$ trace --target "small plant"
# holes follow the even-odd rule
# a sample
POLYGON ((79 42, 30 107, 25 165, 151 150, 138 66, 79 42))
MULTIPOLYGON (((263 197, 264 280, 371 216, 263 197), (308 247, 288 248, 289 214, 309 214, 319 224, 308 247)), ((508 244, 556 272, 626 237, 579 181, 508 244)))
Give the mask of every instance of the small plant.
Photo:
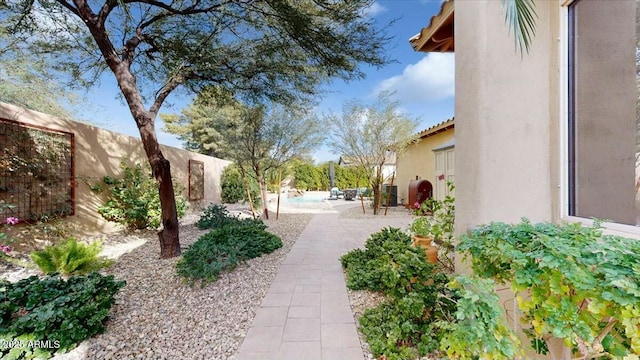
POLYGON ((437 234, 433 234, 439 229, 433 226, 434 220, 430 217, 422 216, 417 218, 413 221, 409 227, 409 230, 413 235, 426 238, 429 237, 433 237, 437 234))
MULTIPOLYGON (((416 213, 422 214, 427 209, 431 215, 421 216, 416 218, 409 227, 409 231, 417 236, 424 237, 431 237, 434 243, 438 245, 438 260, 447 272, 452 273, 455 267, 453 254, 454 244, 455 200, 453 196, 447 195, 444 200, 440 200, 429 199, 421 204, 416 213)), ((452 183, 448 181, 449 193, 453 193, 454 187, 452 183)))
MULTIPOLYGON (((11 250, 10 243, 9 239, 7 235, 4 231, 0 231, 0 260, 4 257, 8 257, 11 250)), ((4 228, 6 226, 13 226, 19 223, 19 219, 15 217, 10 216, 5 219, 4 224, 0 225, 4 228)), ((16 207, 12 205, 6 204, 3 200, 0 204, 0 212, 6 209, 10 209, 16 207)))
POLYGON ((263 254, 270 253, 283 246, 282 241, 279 237, 264 230, 266 226, 260 222, 249 219, 248 221, 240 220, 233 224, 227 224, 211 231, 201 237, 184 251, 182 259, 176 265, 178 274, 184 277, 186 281, 193 284, 200 279, 202 287, 212 281, 216 281, 221 272, 233 270, 239 262, 258 257, 263 254))
POLYGON ((229 225, 248 225, 258 227, 262 229, 266 229, 266 226, 262 220, 250 218, 241 219, 237 216, 234 216, 229 213, 224 205, 217 204, 213 204, 204 210, 203 214, 200 219, 196 222, 196 226, 201 229, 211 229, 223 227, 229 225))
MULTIPOLYGON (((92 190, 99 193, 107 189, 109 194, 106 201, 98 210, 101 216, 107 220, 121 224, 130 230, 152 228, 159 228, 161 224, 161 207, 157 182, 149 175, 150 171, 148 167, 144 170, 140 163, 130 168, 123 159, 119 167, 123 170, 123 178, 104 176, 101 184, 91 186, 92 190)), ((174 188, 177 214, 180 219, 185 214, 187 205, 186 200, 180 195, 182 191, 174 180, 174 188)))
POLYGON ((204 210, 202 215, 198 221, 196 222, 196 226, 201 229, 211 229, 223 226, 232 222, 236 217, 232 216, 227 210, 226 206, 219 204, 212 204, 204 210))
POLYGON ((103 276, 95 272, 88 275, 72 276, 66 281, 57 276, 50 276, 40 279, 36 275, 13 283, 0 281, 0 342, 22 344, 18 347, 0 347, 0 358, 15 359, 39 357, 47 358, 58 352, 65 352, 73 348, 82 341, 105 330, 103 323, 115 301, 114 295, 125 285, 125 281, 116 281, 113 276, 103 276), (42 346, 29 346, 34 343, 42 346))
POLYGON ((65 242, 57 245, 49 246, 43 250, 31 252, 30 257, 45 274, 56 273, 60 273, 65 276, 76 274, 85 274, 111 265, 113 261, 102 258, 98 256, 102 248, 100 242, 94 242, 88 245, 77 242, 74 238, 70 238, 65 242))

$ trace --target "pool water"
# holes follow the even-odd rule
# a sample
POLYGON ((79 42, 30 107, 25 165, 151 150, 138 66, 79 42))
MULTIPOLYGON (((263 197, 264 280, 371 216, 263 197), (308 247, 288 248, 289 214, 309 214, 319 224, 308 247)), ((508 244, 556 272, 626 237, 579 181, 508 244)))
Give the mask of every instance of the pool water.
POLYGON ((293 204, 312 203, 316 203, 324 201, 324 197, 309 197, 303 196, 301 197, 290 197, 292 198, 285 197, 281 197, 281 202, 291 203, 293 204))

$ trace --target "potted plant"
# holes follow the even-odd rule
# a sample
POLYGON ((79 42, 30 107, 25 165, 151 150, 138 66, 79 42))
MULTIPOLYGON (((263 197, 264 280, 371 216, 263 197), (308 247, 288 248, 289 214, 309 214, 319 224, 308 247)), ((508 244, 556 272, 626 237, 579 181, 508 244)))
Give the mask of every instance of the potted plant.
POLYGON ((415 219, 410 226, 409 229, 412 234, 413 244, 414 247, 420 247, 425 249, 425 253, 429 262, 436 264, 438 262, 437 249, 430 243, 437 237, 440 227, 433 223, 433 217, 422 216, 415 219))

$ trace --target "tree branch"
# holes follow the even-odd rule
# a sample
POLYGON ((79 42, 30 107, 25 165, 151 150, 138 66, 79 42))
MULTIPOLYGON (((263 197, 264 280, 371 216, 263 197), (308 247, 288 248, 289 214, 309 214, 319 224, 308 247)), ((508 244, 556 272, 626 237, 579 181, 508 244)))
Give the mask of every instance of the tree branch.
POLYGON ((70 11, 77 16, 81 18, 82 18, 77 8, 73 7, 72 4, 71 4, 64 0, 57 0, 58 3, 70 11))

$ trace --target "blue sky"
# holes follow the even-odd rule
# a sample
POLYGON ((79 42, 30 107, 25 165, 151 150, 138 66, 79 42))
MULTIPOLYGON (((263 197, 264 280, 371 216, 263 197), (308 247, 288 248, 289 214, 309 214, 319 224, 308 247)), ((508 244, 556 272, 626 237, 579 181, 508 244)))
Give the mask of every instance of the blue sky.
MULTIPOLYGON (((369 10, 369 16, 373 16, 378 23, 385 24, 394 19, 398 19, 387 32, 393 37, 387 49, 389 56, 394 62, 380 69, 365 67, 363 69, 367 75, 365 79, 351 82, 335 81, 326 87, 328 91, 321 98, 318 107, 320 113, 334 112, 339 114, 344 100, 356 98, 368 103, 381 90, 394 91, 402 109, 410 115, 420 120, 419 130, 423 129, 452 117, 454 113, 454 54, 428 54, 415 52, 407 40, 429 24, 431 16, 437 14, 442 0, 377 0, 369 10)), ((91 108, 91 114, 84 117, 98 126, 129 135, 139 137, 138 131, 127 107, 118 97, 119 92, 112 74, 105 73, 101 82, 87 94, 88 100, 94 104, 91 108)), ((172 94, 160 113, 177 113, 190 103, 191 98, 178 94, 172 94)), ((174 136, 161 131, 164 125, 158 117, 156 124, 159 141, 166 145, 181 147, 181 142, 174 136)), ((329 149, 323 147, 313 155, 317 162, 339 159, 339 155, 331 153, 329 149)))

